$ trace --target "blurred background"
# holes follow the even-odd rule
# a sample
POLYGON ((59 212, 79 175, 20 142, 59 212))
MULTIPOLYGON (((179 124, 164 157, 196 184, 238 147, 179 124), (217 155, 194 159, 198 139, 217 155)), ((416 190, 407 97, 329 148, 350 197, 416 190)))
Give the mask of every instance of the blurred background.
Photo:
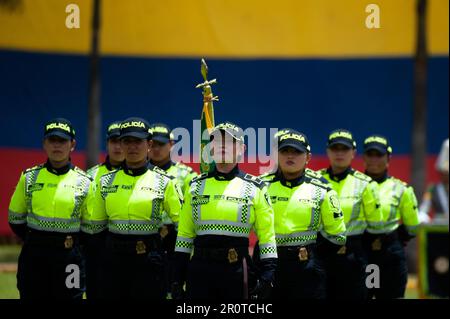
MULTIPOLYGON (((16 298, 14 266, 18 251, 7 222, 9 200, 22 170, 46 160, 41 149, 43 126, 49 118, 64 117, 72 121, 77 133, 77 148, 72 161, 83 169, 102 158, 105 141, 104 132, 108 123, 132 116, 144 117, 150 122, 164 122, 173 127, 184 127, 192 132, 192 121, 201 118, 202 95, 195 85, 201 82, 200 57, 207 60, 210 76, 218 80, 212 91, 221 98, 215 105, 216 123, 230 119, 244 128, 295 128, 307 134, 312 145, 313 159, 310 168, 317 169, 327 166, 325 144, 329 131, 341 127, 351 130, 360 146, 368 134, 383 134, 390 139, 394 152, 390 170, 391 174, 413 184, 420 199, 429 183, 436 182, 440 179, 434 165, 443 141, 448 137, 449 90, 449 0, 378 0, 380 28, 368 28, 366 21, 372 12, 366 10, 370 0, 277 0, 216 0, 164 1, 142 0, 119 1, 111 0, 0 0, 0 126, 0 242, 0 298, 16 298), (66 26, 76 24, 70 4, 75 4, 79 10, 79 28, 66 26)), ((420 297, 416 282, 416 247, 411 249, 409 297, 420 297)), ((242 164, 249 173, 260 173, 260 164, 242 164)), ((355 160, 355 168, 363 169, 360 157, 355 160)), ((191 140, 191 154, 198 153, 191 140)), ((198 167, 186 159, 187 164, 198 167)))

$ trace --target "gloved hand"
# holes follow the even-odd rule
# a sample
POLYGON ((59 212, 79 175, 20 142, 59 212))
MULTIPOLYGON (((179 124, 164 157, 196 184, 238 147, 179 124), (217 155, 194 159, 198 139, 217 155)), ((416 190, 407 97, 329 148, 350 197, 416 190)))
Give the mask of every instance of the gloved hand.
POLYGON ((263 279, 258 279, 256 285, 250 292, 251 299, 266 299, 270 298, 271 292, 273 286, 272 283, 263 279))
POLYGON ((181 300, 185 298, 185 292, 183 289, 182 284, 181 284, 178 282, 173 282, 171 288, 171 293, 172 299, 177 300, 181 300))

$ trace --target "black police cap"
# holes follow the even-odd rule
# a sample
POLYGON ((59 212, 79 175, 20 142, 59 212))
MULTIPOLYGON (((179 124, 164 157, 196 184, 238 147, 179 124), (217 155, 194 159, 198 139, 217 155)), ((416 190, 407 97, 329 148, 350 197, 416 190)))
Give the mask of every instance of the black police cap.
POLYGON ((120 135, 120 139, 127 137, 133 137, 141 139, 150 139, 151 137, 150 127, 147 121, 141 118, 135 117, 131 117, 121 122, 120 135))
POLYGON ((375 150, 379 152, 384 155, 385 154, 392 154, 392 148, 389 143, 388 139, 383 136, 374 134, 368 137, 364 140, 364 152, 367 152, 371 150, 375 150))
POLYGON ((287 147, 291 147, 301 152, 307 153, 311 152, 310 144, 306 135, 302 133, 292 129, 287 129, 284 133, 279 135, 278 140, 278 150, 281 150, 287 147))
POLYGON ((174 138, 174 137, 169 126, 165 124, 161 123, 155 123, 150 126, 150 131, 152 135, 152 140, 153 140, 166 144, 175 139, 174 138))
POLYGON ((355 149, 356 147, 356 141, 355 141, 351 132, 345 129, 339 129, 332 131, 329 135, 327 145, 328 148, 339 144, 355 149))
POLYGON ((107 135, 106 133, 107 139, 108 139, 120 137, 120 135, 121 125, 122 121, 115 121, 110 124, 107 129, 107 135))
POLYGON ((51 136, 56 136, 60 137, 64 139, 71 140, 75 138, 75 131, 70 121, 64 118, 56 118, 47 122, 44 127, 44 138, 47 138, 51 136))

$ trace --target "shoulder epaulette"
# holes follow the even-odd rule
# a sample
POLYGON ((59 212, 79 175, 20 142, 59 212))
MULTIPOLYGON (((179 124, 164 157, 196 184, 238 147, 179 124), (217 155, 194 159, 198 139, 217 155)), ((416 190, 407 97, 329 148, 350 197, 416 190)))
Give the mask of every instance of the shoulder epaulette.
POLYGON ((312 177, 318 179, 322 178, 322 174, 318 171, 315 171, 311 169, 307 168, 305 170, 305 175, 309 177, 312 177))
POLYGON ((195 182, 202 180, 208 177, 209 174, 207 173, 203 173, 193 178, 189 183, 189 185, 190 185, 195 182))
POLYGON ((177 162, 175 166, 176 166, 182 169, 186 170, 190 173, 194 171, 193 170, 192 167, 189 166, 183 163, 179 162, 177 162))
POLYGON ((317 178, 312 178, 307 176, 306 179, 306 181, 316 186, 323 188, 330 191, 331 187, 328 182, 324 179, 325 181, 321 180, 324 178, 319 179, 317 178))
POLYGON ((89 179, 90 180, 92 180, 92 177, 89 175, 83 170, 76 166, 74 166, 73 169, 74 171, 83 176, 89 179))
POLYGON ((407 183, 397 178, 393 177, 391 177, 394 181, 398 183, 407 188, 410 187, 412 186, 407 183))
POLYGON ((41 169, 45 167, 45 164, 39 164, 41 165, 37 165, 32 167, 25 170, 24 169, 24 173, 28 173, 28 172, 41 169))
POLYGON ((259 188, 261 188, 265 186, 265 182, 261 179, 257 177, 250 174, 244 174, 242 178, 246 181, 253 183, 253 184, 259 188))
POLYGON ((168 173, 157 166, 156 165, 152 167, 151 170, 166 177, 170 179, 174 179, 174 177, 169 175, 168 173))
POLYGON ((354 177, 367 182, 371 182, 372 180, 372 178, 365 174, 356 170, 352 170, 350 174, 354 176, 354 177))
POLYGON ((276 172, 267 172, 259 176, 259 179, 264 180, 262 181, 268 182, 272 181, 276 175, 276 172))

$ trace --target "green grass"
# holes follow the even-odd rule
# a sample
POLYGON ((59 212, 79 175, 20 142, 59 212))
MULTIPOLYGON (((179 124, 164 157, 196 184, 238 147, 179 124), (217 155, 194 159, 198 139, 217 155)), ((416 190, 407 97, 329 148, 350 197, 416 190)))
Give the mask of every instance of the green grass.
POLYGON ((17 262, 21 247, 20 245, 3 245, 1 246, 0 247, 0 263, 7 262, 17 262))
POLYGON ((16 288, 16 273, 6 272, 0 272, 0 299, 18 299, 19 297, 19 293, 17 289, 16 288))

